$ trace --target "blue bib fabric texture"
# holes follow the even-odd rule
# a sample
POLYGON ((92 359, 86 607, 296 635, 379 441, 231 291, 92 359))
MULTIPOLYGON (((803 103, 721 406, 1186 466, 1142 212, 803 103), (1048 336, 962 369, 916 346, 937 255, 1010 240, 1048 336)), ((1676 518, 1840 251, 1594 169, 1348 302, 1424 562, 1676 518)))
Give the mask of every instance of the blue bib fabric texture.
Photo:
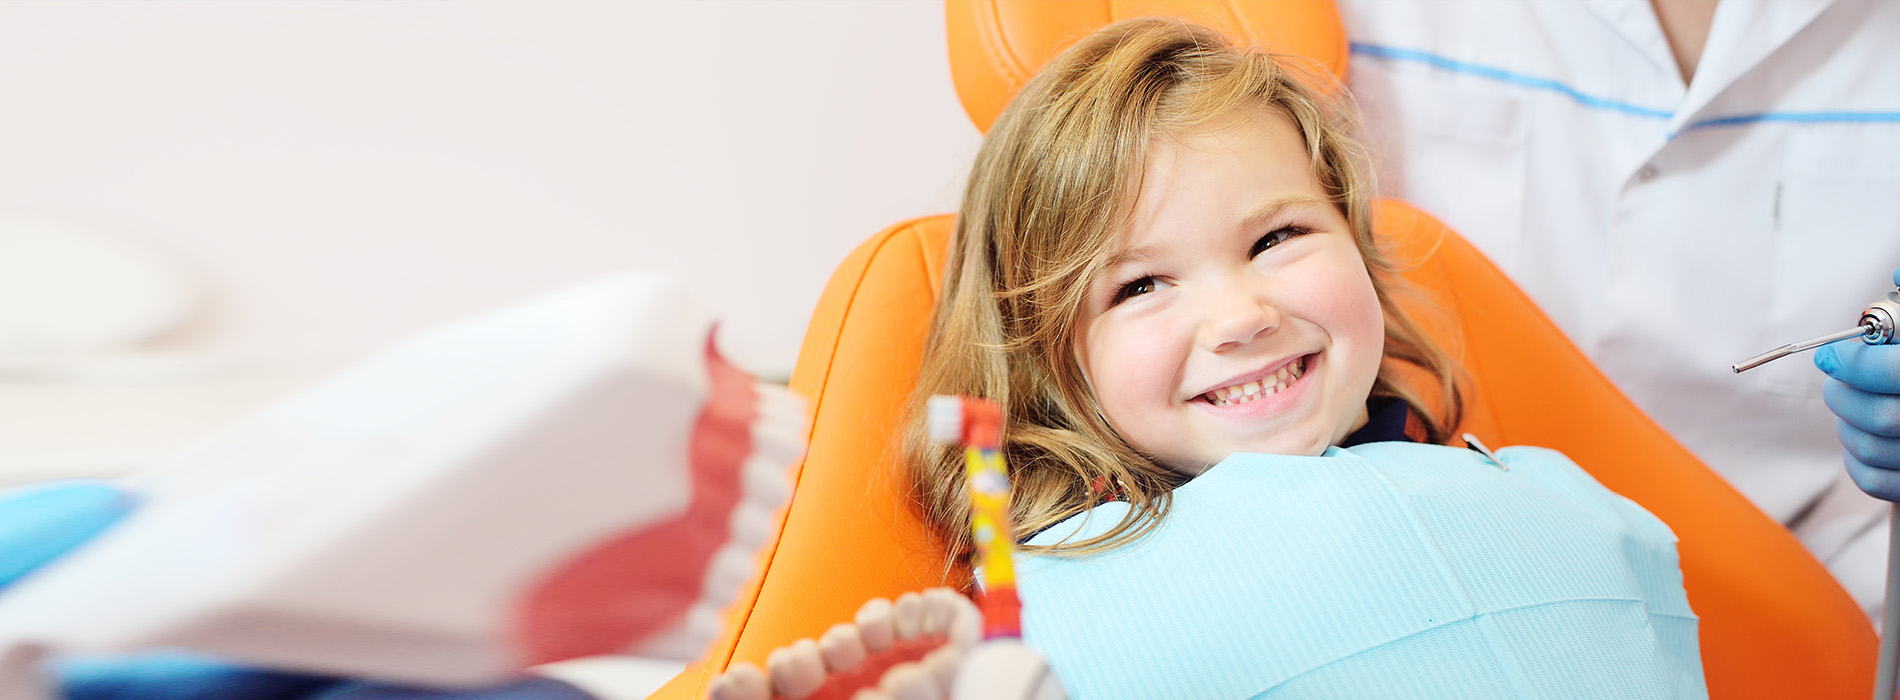
MULTIPOLYGON (((1476 451, 1388 441, 1329 451, 1318 457, 1235 454, 1175 491, 1171 511, 1150 535, 1098 555, 1017 557, 1026 641, 1042 651, 1076 699, 1161 698, 1702 699, 1707 697, 1697 640, 1697 623, 1685 596, 1673 532, 1643 508, 1605 488, 1560 453, 1540 448, 1509 448, 1496 452, 1507 470, 1476 451)), ((1111 502, 1050 528, 1030 541, 1043 546, 1103 533, 1119 522, 1129 505, 1111 502)))

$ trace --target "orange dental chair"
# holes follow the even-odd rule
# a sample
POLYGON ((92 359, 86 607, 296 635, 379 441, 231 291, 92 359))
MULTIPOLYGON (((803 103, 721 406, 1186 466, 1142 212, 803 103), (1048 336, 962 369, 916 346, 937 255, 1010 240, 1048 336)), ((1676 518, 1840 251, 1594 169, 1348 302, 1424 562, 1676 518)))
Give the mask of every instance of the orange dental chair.
MULTIPOLYGON (((1470 374, 1463 431, 1491 445, 1537 445, 1560 449, 1612 489, 1638 502, 1667 522, 1678 536, 1688 598, 1700 619, 1701 652, 1712 698, 1866 698, 1874 678, 1876 638, 1864 614, 1801 545, 1641 413, 1482 255, 1443 225, 1402 203, 1388 200, 1381 205, 1375 226, 1431 307, 1414 314, 1470 374)), ((903 410, 917 371, 951 236, 952 215, 939 215, 898 224, 870 238, 838 266, 810 323, 791 384, 814 410, 808 450, 777 540, 761 553, 759 576, 739 595, 720 641, 653 698, 702 698, 711 680, 736 659, 761 663, 770 650, 848 620, 863 601, 939 585, 968 586, 969 571, 943 569, 943 553, 911 510, 896 446, 903 410)), ((1207 0, 1153 1, 949 0, 947 13, 953 71, 966 111, 985 129, 1042 62, 1079 36, 1120 18, 1158 14, 1179 15, 1298 57, 1343 79, 1348 64, 1345 31, 1331 0, 1207 0)))

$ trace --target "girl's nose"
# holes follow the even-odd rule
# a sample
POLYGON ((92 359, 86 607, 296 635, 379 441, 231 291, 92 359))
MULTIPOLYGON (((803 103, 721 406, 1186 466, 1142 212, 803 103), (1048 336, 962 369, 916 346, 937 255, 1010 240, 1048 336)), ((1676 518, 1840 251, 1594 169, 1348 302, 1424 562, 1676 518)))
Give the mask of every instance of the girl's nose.
POLYGON ((1241 284, 1224 290, 1209 290, 1199 331, 1199 344, 1208 350, 1221 351, 1245 345, 1276 328, 1281 323, 1281 316, 1277 308, 1254 291, 1241 284))

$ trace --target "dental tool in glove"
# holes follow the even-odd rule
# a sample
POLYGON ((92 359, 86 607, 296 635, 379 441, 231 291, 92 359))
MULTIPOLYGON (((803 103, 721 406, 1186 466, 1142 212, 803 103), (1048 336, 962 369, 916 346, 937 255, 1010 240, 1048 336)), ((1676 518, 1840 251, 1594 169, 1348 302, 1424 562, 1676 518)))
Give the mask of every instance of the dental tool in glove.
POLYGON ((1873 302, 1863 313, 1856 327, 1827 335, 1782 346, 1731 366, 1734 372, 1739 373, 1789 355, 1857 337, 1869 345, 1894 344, 1900 339, 1896 334, 1896 324, 1900 322, 1900 290, 1896 290, 1873 302))
POLYGON ((1010 485, 1002 456, 1002 414, 999 405, 984 399, 942 395, 930 397, 927 406, 927 427, 930 438, 936 442, 961 443, 965 448, 966 477, 971 495, 971 526, 983 587, 980 604, 984 619, 984 640, 969 651, 959 666, 952 685, 951 700, 971 700, 1006 697, 1039 700, 1067 700, 1066 692, 1041 655, 1021 641, 1020 602, 1016 593, 1013 563, 1015 536, 1010 516, 1010 485))
MULTIPOLYGON (((1895 696, 1896 680, 1900 678, 1900 635, 1893 632, 1900 629, 1900 503, 1895 503, 1890 521, 1888 569, 1878 666, 1874 696, 1875 700, 1892 700, 1895 696)), ((1794 353, 1857 337, 1869 345, 1897 344, 1896 323, 1900 321, 1900 288, 1872 303, 1863 313, 1855 328, 1780 347, 1732 366, 1732 370, 1738 373, 1794 353)))

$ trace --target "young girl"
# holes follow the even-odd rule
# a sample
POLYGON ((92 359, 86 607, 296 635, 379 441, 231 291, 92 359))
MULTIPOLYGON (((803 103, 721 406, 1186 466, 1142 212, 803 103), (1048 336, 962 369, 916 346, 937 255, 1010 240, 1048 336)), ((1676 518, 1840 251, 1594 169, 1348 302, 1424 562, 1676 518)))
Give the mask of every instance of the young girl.
MULTIPOLYGON (((1705 697, 1695 636, 1669 529, 1638 506, 1609 492, 1557 453, 1520 447, 1500 454, 1438 446, 1460 419, 1454 367, 1393 304, 1402 291, 1370 228, 1370 175, 1350 132, 1350 107, 1304 84, 1266 53, 1229 46, 1217 33, 1168 19, 1113 24, 1069 49, 1027 86, 990 132, 970 178, 918 393, 989 396, 1002 404, 1018 534, 1025 540, 1017 571, 1026 641, 1043 652, 1074 697, 1705 697), (1421 393, 1400 376, 1432 378, 1421 393)), ((963 608, 871 604, 859 622, 772 658, 772 685, 794 698, 864 657, 868 629, 928 630, 915 619, 963 608)), ((906 445, 925 516, 958 551, 969 551, 968 504, 960 455, 926 443, 919 415, 906 445)), ((768 682, 743 668, 714 688, 716 697, 761 696, 768 682)), ((929 674, 906 668, 889 690, 915 689, 929 674)))

